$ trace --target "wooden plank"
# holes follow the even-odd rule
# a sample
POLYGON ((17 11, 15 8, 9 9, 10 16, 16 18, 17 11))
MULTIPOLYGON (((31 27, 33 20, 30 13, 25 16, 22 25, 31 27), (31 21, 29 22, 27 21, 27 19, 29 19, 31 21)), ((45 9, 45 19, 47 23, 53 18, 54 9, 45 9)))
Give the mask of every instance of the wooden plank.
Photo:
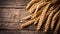
POLYGON ((0 6, 0 8, 1 8, 4 9, 2 8, 9 9, 25 9, 26 6, 17 6, 13 5, 15 6, 0 6))
POLYGON ((25 5, 31 0, 0 0, 0 5, 25 5))
MULTIPOLYGON (((10 23, 6 22, 8 23, 0 23, 0 29, 9 29, 7 30, 12 29, 17 29, 21 30, 20 27, 20 26, 22 23, 23 22, 20 23, 16 22, 18 23, 12 22, 14 23, 10 23)), ((24 30, 34 30, 37 28, 33 25, 29 25, 31 26, 24 28, 24 30), (33 28, 34 29, 32 29, 32 28, 33 28)))
POLYGON ((26 1, 28 0, 0 0, 0 8, 17 8, 18 9, 25 8, 25 7, 29 1, 30 0, 26 1))
POLYGON ((1 10, 0 13, 0 21, 9 22, 20 22, 20 19, 30 14, 26 11, 28 10, 22 9, 8 9, 2 8, 4 9, 0 9, 1 10))
POLYGON ((0 29, 20 29, 19 26, 21 23, 0 23, 0 29))
MULTIPOLYGON (((2 30, 1 32, 0 30, 0 34, 45 34, 45 33, 40 31, 38 32, 39 31, 34 31, 22 30, 2 30)), ((51 34, 51 33, 50 32, 50 34, 51 34)))
POLYGON ((14 23, 14 21, 17 22, 19 21, 20 17, 20 10, 18 9, 2 9, 2 16, 1 15, 0 17, 4 17, 3 18, 4 20, 2 21, 13 21, 14 23))

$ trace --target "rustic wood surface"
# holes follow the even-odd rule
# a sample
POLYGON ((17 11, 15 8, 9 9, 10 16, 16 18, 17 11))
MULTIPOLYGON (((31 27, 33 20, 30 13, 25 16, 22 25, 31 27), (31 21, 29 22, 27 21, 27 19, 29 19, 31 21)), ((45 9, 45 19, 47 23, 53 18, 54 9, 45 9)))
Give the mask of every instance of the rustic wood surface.
POLYGON ((20 19, 23 18, 23 17, 28 15, 29 14, 25 8, 28 2, 27 0, 0 0, 0 27, 1 25, 0 29, 20 29, 18 28, 20 24, 20 19))

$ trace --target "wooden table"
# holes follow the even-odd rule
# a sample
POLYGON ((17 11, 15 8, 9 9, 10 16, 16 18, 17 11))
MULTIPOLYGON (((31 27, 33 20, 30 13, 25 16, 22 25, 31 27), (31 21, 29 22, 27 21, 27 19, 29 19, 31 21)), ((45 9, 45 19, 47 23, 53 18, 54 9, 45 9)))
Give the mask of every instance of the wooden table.
MULTIPOLYGON (((30 14, 28 12, 25 8, 27 4, 30 0, 0 0, 0 34, 45 34, 45 33, 41 31, 42 32, 35 31, 31 31, 36 29, 35 28, 34 25, 28 27, 23 30, 22 29, 21 31, 19 26, 22 22, 19 22, 22 20, 20 19, 30 14)), ((26 21, 23 20, 24 23, 26 21)), ((51 33, 50 32, 50 34, 51 34, 51 33)))

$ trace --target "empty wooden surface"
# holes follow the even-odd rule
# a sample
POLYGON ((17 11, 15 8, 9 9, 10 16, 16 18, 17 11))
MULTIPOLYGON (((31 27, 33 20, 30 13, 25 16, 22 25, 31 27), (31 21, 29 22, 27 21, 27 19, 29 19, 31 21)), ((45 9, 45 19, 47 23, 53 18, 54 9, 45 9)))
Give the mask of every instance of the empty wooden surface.
POLYGON ((28 13, 26 9, 25 8, 28 2, 28 0, 0 0, 0 27, 1 25, 0 29, 18 29, 18 28, 20 24, 20 19, 27 15, 28 13))

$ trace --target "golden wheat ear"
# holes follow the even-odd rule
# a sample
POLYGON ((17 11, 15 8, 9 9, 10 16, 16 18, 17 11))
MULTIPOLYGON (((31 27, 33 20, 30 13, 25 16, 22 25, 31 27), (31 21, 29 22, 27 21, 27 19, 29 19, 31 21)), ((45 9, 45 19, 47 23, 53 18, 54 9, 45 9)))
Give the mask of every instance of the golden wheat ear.
POLYGON ((42 0, 32 0, 27 4, 26 9, 28 10, 33 4, 38 2, 42 0))
POLYGON ((45 17, 48 9, 50 5, 50 3, 47 5, 46 5, 42 13, 41 14, 41 15, 39 19, 39 24, 38 22, 37 30, 40 30, 42 25, 46 18, 47 17, 45 17))
POLYGON ((54 14, 58 11, 59 7, 59 6, 55 8, 50 14, 47 19, 45 26, 44 32, 47 32, 48 29, 52 19, 53 15, 56 15, 54 14))
POLYGON ((53 30, 54 25, 56 21, 60 15, 60 11, 56 11, 58 12, 53 16, 51 24, 51 29, 53 30))
POLYGON ((54 31, 54 34, 57 34, 58 30, 60 26, 60 15, 56 26, 56 27, 54 31))

